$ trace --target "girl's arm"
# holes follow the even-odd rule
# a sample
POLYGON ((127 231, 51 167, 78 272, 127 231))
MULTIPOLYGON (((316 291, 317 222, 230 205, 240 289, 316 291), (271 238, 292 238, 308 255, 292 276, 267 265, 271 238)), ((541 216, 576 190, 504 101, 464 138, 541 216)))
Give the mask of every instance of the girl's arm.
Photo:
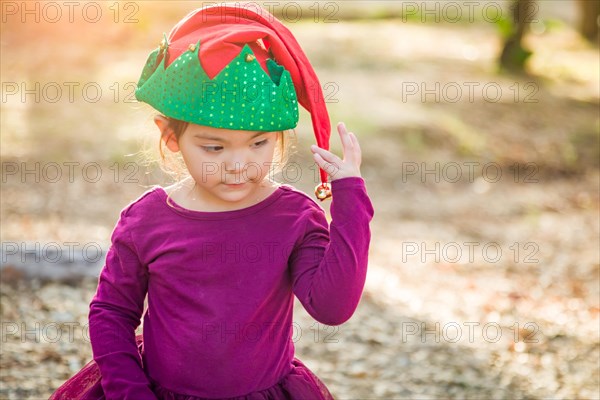
POLYGON ((366 278, 368 259, 368 252, 371 234, 369 224, 374 214, 374 210, 366 191, 365 183, 362 177, 347 177, 332 181, 331 227, 329 227, 323 210, 315 204, 306 214, 306 227, 304 237, 291 254, 290 265, 294 292, 309 314, 319 322, 329 325, 340 325, 352 316, 360 300, 366 278))
POLYGON ((135 331, 140 324, 148 282, 147 268, 140 262, 127 225, 127 209, 124 209, 111 237, 111 246, 107 253, 106 262, 100 274, 96 293, 90 304, 89 323, 89 331, 94 360, 98 365, 102 376, 101 384, 107 399, 140 399, 156 400, 142 366, 141 358, 135 340, 135 331))

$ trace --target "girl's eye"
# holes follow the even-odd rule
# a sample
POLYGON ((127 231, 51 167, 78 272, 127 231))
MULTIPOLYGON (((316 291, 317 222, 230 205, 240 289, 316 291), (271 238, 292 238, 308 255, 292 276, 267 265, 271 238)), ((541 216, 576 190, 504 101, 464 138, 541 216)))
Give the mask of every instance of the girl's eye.
POLYGON ((266 139, 264 140, 256 143, 254 144, 258 147, 262 146, 268 142, 268 139, 266 139))
POLYGON ((223 148, 220 146, 201 146, 202 148, 203 149, 208 152, 215 152, 223 148))
MULTIPOLYGON (((224 148, 221 146, 200 146, 202 149, 208 152, 217 152, 224 148)), ((254 144, 256 147, 260 147, 267 143, 268 141, 268 139, 264 139, 266 140, 263 140, 254 144)))

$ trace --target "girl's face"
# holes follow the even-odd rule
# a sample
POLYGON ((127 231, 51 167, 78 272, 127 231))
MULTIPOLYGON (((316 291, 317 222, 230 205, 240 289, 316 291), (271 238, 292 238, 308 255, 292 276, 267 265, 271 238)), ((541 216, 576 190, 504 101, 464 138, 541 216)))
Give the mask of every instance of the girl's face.
POLYGON ((198 125, 190 123, 179 139, 178 146, 190 174, 195 181, 198 193, 206 201, 212 204, 219 205, 226 203, 242 203, 258 192, 260 185, 268 174, 273 159, 278 132, 245 131, 224 129, 198 125))

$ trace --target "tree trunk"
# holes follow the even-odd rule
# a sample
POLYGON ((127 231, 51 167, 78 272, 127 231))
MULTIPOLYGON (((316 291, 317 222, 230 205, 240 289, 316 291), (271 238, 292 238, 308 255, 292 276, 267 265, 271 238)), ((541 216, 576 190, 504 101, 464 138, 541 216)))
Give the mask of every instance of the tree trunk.
POLYGON ((587 39, 591 42, 596 42, 600 40, 599 35, 599 29, 598 24, 600 16, 600 1, 596 0, 579 0, 580 17, 579 26, 579 32, 587 39))
POLYGON ((537 10, 535 0, 514 0, 512 7, 512 32, 505 41, 503 49, 500 58, 500 64, 502 68, 515 72, 520 72, 524 71, 525 62, 531 56, 532 52, 522 46, 522 40, 529 28, 530 23, 534 17, 537 10))

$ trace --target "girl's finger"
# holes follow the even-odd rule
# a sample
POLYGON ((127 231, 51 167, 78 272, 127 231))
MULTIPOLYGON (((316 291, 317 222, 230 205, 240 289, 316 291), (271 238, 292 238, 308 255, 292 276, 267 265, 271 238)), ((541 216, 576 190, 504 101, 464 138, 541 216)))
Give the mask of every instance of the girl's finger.
POLYGON ((360 166, 361 162, 362 162, 361 157, 362 159, 360 146, 358 140, 355 135, 351 132, 350 131, 350 136, 352 141, 354 145, 353 149, 354 153, 352 161, 357 165, 360 166))
POLYGON ((355 151, 355 153, 359 155, 361 154, 361 150, 360 145, 356 136, 354 133, 350 132, 350 137, 353 143, 355 151))
POLYGON ((339 135, 340 135, 344 151, 344 155, 353 151, 353 143, 350 137, 346 127, 344 123, 340 122, 337 126, 339 135))
POLYGON ((313 145, 312 148, 315 153, 320 155, 324 160, 331 162, 336 162, 339 160, 341 161, 336 155, 330 152, 315 145, 313 145))
POLYGON ((334 163, 326 161, 319 153, 314 153, 314 156, 315 160, 320 168, 321 168, 330 175, 334 175, 337 170, 339 170, 339 167, 334 163))

